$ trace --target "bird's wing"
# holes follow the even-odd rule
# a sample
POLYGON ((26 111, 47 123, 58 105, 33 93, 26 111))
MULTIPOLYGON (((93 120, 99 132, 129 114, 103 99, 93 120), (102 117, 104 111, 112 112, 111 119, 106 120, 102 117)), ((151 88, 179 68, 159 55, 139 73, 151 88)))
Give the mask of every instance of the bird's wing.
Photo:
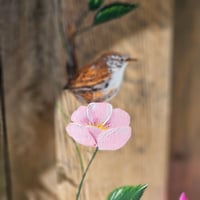
POLYGON ((110 77, 110 73, 107 67, 101 63, 99 64, 94 63, 96 64, 92 65, 88 65, 82 68, 77 76, 72 80, 68 83, 68 87, 69 89, 73 89, 85 87, 89 87, 94 86, 103 82, 109 79, 110 77))

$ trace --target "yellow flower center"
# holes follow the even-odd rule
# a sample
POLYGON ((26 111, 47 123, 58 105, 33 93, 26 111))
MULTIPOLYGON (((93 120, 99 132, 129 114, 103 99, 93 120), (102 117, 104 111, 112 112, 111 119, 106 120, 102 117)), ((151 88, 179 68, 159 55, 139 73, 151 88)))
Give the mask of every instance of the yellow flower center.
POLYGON ((95 125, 95 126, 102 130, 107 130, 108 129, 105 125, 101 124, 99 124, 95 125))

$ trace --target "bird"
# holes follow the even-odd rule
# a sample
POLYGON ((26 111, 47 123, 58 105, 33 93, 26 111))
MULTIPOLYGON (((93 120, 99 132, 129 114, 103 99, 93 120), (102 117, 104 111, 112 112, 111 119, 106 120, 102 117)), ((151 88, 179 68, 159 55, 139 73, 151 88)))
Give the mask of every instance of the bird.
POLYGON ((69 80, 67 84, 64 88, 70 90, 81 103, 102 102, 106 101, 110 101, 118 92, 122 83, 126 66, 127 66, 128 62, 133 61, 137 61, 137 58, 132 58, 126 55, 122 55, 121 53, 115 52, 106 52, 92 62, 88 64, 81 68, 79 72, 73 78, 69 80))

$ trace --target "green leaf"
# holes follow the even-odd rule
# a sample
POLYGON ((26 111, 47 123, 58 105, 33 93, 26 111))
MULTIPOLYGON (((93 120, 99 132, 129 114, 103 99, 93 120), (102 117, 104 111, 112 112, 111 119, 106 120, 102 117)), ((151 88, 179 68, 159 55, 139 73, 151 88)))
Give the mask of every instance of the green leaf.
POLYGON ((110 193, 107 199, 108 200, 140 200, 140 199, 142 196, 144 191, 147 187, 148 186, 147 184, 145 185, 129 186, 124 186, 116 189, 110 193))
POLYGON ((94 10, 98 9, 101 5, 103 2, 103 0, 88 0, 88 5, 89 9, 93 11, 94 10))
POLYGON ((128 13, 134 9, 136 9, 138 6, 138 4, 121 3, 117 2, 118 3, 113 3, 103 7, 98 11, 97 12, 94 18, 94 20, 93 24, 95 25, 106 22, 110 20, 118 18, 128 13))

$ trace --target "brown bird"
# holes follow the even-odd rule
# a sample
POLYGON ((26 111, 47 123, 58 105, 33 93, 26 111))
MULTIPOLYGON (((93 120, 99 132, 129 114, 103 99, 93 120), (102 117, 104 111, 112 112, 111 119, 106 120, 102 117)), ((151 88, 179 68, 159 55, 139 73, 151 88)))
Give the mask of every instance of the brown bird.
POLYGON ((108 101, 114 97, 117 93, 121 85, 123 78, 125 69, 129 61, 135 61, 138 59, 131 58, 125 55, 121 55, 120 53, 112 52, 108 52, 110 53, 105 53, 100 57, 93 62, 81 68, 79 72, 73 79, 69 81, 65 88, 70 90, 77 98, 77 99, 83 103, 97 102, 108 101))

